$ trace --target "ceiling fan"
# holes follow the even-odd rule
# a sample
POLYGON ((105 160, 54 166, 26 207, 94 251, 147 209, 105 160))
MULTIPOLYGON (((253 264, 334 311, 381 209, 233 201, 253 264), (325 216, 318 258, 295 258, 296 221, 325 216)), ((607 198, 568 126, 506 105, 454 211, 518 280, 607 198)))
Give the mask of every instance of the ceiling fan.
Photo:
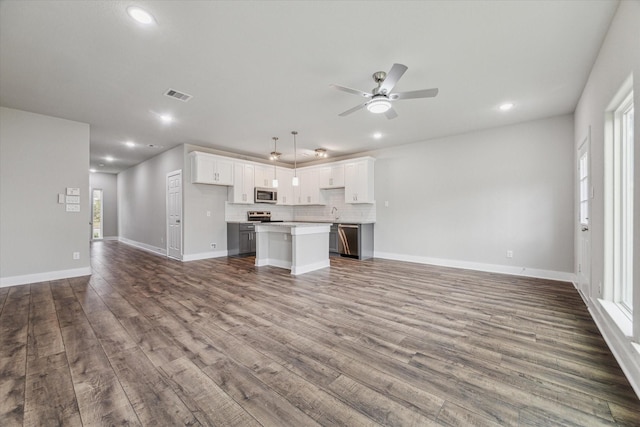
POLYGON ((437 88, 412 91, 391 93, 398 81, 406 71, 408 69, 405 65, 394 63, 389 73, 382 71, 375 72, 372 76, 377 85, 370 94, 362 91, 334 84, 329 85, 336 89, 364 97, 370 99, 366 102, 339 114, 339 116, 344 117, 365 107, 372 113, 384 113, 387 119, 392 119, 398 116, 391 104, 391 101, 404 99, 427 98, 434 97, 439 93, 437 88))

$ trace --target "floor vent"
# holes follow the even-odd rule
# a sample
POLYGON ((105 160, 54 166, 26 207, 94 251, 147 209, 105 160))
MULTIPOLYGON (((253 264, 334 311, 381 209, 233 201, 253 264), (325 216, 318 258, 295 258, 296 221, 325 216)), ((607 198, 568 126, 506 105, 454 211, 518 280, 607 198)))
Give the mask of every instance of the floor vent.
POLYGON ((165 93, 165 97, 166 96, 177 99, 181 101, 185 102, 189 101, 192 97, 192 95, 187 94, 171 89, 170 89, 165 93))

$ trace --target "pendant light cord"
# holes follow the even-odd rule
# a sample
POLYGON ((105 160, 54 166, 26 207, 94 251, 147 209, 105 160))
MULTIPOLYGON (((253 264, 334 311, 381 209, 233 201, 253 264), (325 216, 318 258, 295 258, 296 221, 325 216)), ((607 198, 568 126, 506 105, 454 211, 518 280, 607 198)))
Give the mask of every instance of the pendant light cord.
POLYGON ((292 133, 294 141, 294 177, 297 177, 297 151, 296 136, 298 133, 297 131, 293 131, 290 133, 292 133))

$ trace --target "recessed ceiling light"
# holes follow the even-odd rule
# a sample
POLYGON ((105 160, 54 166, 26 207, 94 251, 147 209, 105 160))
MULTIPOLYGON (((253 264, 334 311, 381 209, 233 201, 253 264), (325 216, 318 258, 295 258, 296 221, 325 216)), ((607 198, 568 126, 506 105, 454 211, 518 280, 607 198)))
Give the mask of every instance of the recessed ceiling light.
POLYGON ((96 169, 93 169, 93 168, 89 170, 91 173, 95 173, 96 171, 96 169))
POLYGON ((148 25, 154 22, 154 19, 152 15, 146 11, 140 8, 135 6, 130 6, 132 7, 127 8, 127 12, 131 18, 140 23, 146 25, 148 25))
POLYGON ((131 141, 127 141, 126 143, 125 141, 125 145, 130 148, 135 147, 136 144, 135 143, 131 141))
POLYGON ((499 109, 502 111, 507 111, 511 110, 514 106, 514 104, 509 102, 507 103, 503 103, 505 104, 500 105, 499 109))
POLYGON ((168 124, 172 122, 174 120, 172 116, 167 114, 162 114, 164 115, 160 115, 160 118, 163 123, 168 124))
POLYGON ((105 159, 106 161, 111 162, 115 159, 111 156, 106 156, 105 159))
POLYGON ((378 132, 377 132, 373 134, 373 138, 375 139, 379 139, 382 138, 382 133, 378 132))

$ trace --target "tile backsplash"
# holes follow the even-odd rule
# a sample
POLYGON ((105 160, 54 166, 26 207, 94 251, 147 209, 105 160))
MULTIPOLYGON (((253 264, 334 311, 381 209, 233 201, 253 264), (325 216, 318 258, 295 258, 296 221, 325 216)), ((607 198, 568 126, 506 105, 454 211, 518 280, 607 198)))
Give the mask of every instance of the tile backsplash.
POLYGON ((324 196, 326 201, 326 205, 303 206, 285 206, 266 204, 234 204, 227 202, 225 206, 225 221, 247 221, 247 211, 270 211, 273 220, 294 221, 325 221, 329 220, 339 222, 376 222, 376 204, 349 204, 345 203, 344 189, 338 189, 322 190, 324 196))

